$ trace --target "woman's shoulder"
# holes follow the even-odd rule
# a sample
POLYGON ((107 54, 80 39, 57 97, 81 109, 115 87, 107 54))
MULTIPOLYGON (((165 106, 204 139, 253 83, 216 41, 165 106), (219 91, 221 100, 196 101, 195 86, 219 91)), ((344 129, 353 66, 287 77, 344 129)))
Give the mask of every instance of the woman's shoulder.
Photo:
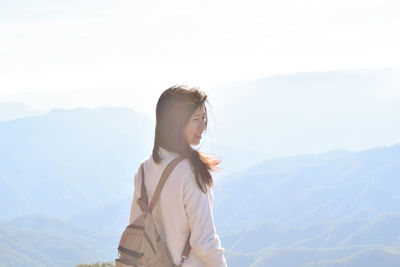
POLYGON ((173 174, 177 176, 180 176, 183 181, 184 185, 186 185, 194 181, 195 181, 195 174, 189 159, 187 158, 185 158, 178 163, 173 171, 173 174))
POLYGON ((138 171, 139 171, 141 166, 143 165, 144 168, 148 168, 149 165, 153 160, 152 154, 149 155, 142 160, 138 166, 138 171))
POLYGON ((179 173, 186 174, 192 172, 193 172, 191 164, 188 158, 184 158, 177 164, 175 168, 179 173))
MULTIPOLYGON (((158 169, 161 173, 170 162, 180 156, 175 153, 166 152, 164 149, 161 155, 162 158, 160 163, 154 162, 152 154, 151 154, 141 162, 139 166, 138 173, 140 169, 140 165, 144 164, 144 170, 152 171, 154 169, 158 169)), ((183 179, 184 183, 185 184, 189 183, 195 180, 195 176, 193 168, 189 159, 188 158, 184 158, 177 164, 173 170, 170 175, 175 176, 180 178, 178 179, 183 179)))

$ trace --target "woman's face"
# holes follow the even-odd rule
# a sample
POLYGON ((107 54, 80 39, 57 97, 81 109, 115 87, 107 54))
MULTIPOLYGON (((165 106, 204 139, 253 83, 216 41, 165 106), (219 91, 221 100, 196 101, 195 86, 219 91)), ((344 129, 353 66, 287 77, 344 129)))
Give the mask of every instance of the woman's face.
POLYGON ((198 145, 200 141, 202 132, 203 132, 206 126, 206 124, 205 126, 206 120, 205 106, 204 104, 199 107, 191 117, 188 123, 185 128, 185 137, 187 142, 191 145, 198 145))

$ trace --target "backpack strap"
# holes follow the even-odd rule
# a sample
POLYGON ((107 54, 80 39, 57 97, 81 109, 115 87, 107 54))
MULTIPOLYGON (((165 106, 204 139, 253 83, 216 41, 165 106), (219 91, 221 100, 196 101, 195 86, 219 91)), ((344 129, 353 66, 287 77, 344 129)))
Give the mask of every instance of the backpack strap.
POLYGON ((142 211, 143 212, 147 212, 148 210, 148 198, 146 189, 144 181, 144 175, 143 162, 140 166, 140 170, 142 178, 141 187, 141 194, 139 199, 137 199, 137 203, 140 208, 142 211))
POLYGON ((191 249, 190 241, 190 237, 191 235, 189 232, 189 235, 185 244, 185 246, 181 256, 181 263, 179 264, 181 264, 185 261, 183 260, 187 260, 191 249))
POLYGON ((159 181, 152 199, 149 206, 149 212, 151 213, 156 203, 165 184, 170 174, 177 164, 183 160, 184 158, 179 156, 179 157, 174 158, 167 166, 164 170, 164 171, 159 181))
MULTIPOLYGON (((148 198, 144 181, 145 176, 144 173, 143 164, 141 164, 140 169, 142 177, 141 190, 141 197, 136 201, 143 212, 147 211, 151 213, 169 176, 172 171, 176 166, 180 162, 185 158, 179 156, 170 161, 164 170, 162 175, 157 185, 155 192, 149 206, 148 203, 148 198)), ((181 258, 182 259, 181 264, 187 259, 191 249, 190 242, 190 232, 184 247, 184 249, 182 253, 181 258)))
POLYGON ((151 212, 152 211, 167 180, 170 174, 177 164, 184 159, 183 157, 179 156, 170 161, 169 163, 164 170, 162 175, 159 181, 152 199, 149 206, 149 202, 144 180, 145 178, 143 163, 140 166, 140 170, 142 178, 141 185, 141 195, 137 202, 142 212, 151 212))

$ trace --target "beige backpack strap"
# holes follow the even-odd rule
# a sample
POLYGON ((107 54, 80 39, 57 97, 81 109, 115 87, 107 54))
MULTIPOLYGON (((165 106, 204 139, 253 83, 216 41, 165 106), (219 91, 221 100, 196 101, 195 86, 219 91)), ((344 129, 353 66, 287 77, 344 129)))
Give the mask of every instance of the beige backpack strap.
POLYGON ((150 213, 153 209, 156 203, 165 184, 170 174, 177 164, 183 160, 184 158, 179 156, 171 161, 164 170, 164 171, 159 181, 152 199, 151 201, 148 209, 150 213))
POLYGON ((186 242, 184 249, 182 253, 181 258, 182 259, 181 264, 182 264, 184 260, 188 259, 188 256, 190 252, 191 248, 190 243, 190 235, 191 237, 190 232, 186 242))
POLYGON ((148 198, 144 181, 145 175, 144 176, 144 171, 143 162, 140 166, 140 170, 142 178, 141 185, 141 195, 139 199, 138 198, 137 203, 142 211, 143 212, 148 211, 148 198))
MULTIPOLYGON (((150 207, 148 204, 148 199, 146 189, 144 183, 144 177, 145 177, 144 173, 143 164, 140 166, 142 177, 141 193, 141 197, 137 201, 139 205, 143 212, 148 211, 151 213, 156 203, 165 184, 170 174, 177 164, 185 158, 179 156, 171 161, 164 170, 156 188, 154 195, 150 203, 150 207)), ((187 259, 191 249, 190 242, 190 232, 184 247, 184 249, 182 253, 181 258, 182 259, 181 264, 187 259)))

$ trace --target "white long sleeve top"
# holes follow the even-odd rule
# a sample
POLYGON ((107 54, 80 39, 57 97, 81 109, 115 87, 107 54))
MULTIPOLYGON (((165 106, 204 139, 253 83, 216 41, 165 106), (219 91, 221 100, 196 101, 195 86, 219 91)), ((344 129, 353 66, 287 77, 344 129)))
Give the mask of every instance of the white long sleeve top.
MULTIPOLYGON (((196 183, 195 176, 188 159, 183 159, 175 168, 171 173, 160 195, 159 199, 152 212, 156 226, 161 238, 165 243, 175 264, 180 264, 181 260, 181 256, 189 233, 191 233, 190 240, 191 250, 187 260, 186 259, 181 267, 227 267, 226 261, 221 243, 213 222, 212 207, 213 196, 211 189, 206 193, 202 192, 196 183)), ((149 202, 152 198, 159 180, 165 168, 171 160, 179 155, 160 147, 159 152, 163 160, 158 164, 154 162, 151 153, 148 158, 144 160, 145 184, 149 202)), ((140 216, 142 212, 135 201, 140 197, 141 183, 142 179, 138 168, 134 180, 134 194, 130 211, 129 223, 131 223, 140 216)))

